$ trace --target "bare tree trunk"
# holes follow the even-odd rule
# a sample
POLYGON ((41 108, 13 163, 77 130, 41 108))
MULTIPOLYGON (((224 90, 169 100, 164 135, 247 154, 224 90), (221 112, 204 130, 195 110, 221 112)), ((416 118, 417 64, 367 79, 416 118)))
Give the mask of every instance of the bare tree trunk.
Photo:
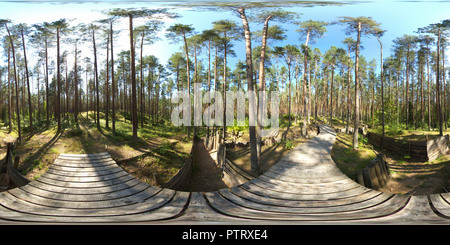
POLYGON ((11 47, 8 47, 8 118, 8 124, 9 126, 8 133, 11 133, 12 131, 12 97, 11 80, 10 61, 11 51, 11 47))
POLYGON ((447 129, 447 120, 446 101, 446 92, 445 67, 445 48, 444 50, 445 43, 443 43, 442 46, 442 69, 443 69, 442 73, 443 89, 442 87, 443 93, 442 99, 443 109, 443 114, 442 116, 444 124, 444 128, 447 129))
POLYGON ((79 102, 78 97, 78 83, 77 60, 77 52, 78 52, 77 48, 77 44, 75 44, 75 52, 74 71, 74 87, 75 93, 74 112, 74 118, 75 122, 78 122, 79 102))
POLYGON ((27 61, 26 48, 23 30, 22 28, 21 33, 23 47, 25 67, 26 76, 27 86, 28 98, 29 116, 29 121, 30 133, 33 134, 33 122, 32 111, 31 94, 31 90, 30 85, 28 68, 27 61))
POLYGON ((60 93, 61 89, 60 72, 60 46, 59 33, 60 31, 58 27, 57 29, 57 83, 56 102, 56 114, 58 125, 58 133, 61 132, 61 127, 60 108, 60 93))
POLYGON ((302 136, 306 138, 307 132, 307 118, 309 119, 308 113, 306 109, 309 98, 306 94, 306 87, 308 82, 307 73, 308 65, 307 67, 308 61, 308 46, 310 31, 311 28, 307 31, 306 40, 304 48, 304 72, 303 77, 304 75, 303 84, 303 104, 304 112, 303 119, 302 136))
MULTIPOLYGON (((267 31, 269 22, 273 15, 269 15, 265 20, 263 28, 262 38, 261 51, 259 67, 259 92, 264 92, 265 90, 265 70, 264 68, 265 64, 265 60, 267 41, 268 32, 267 31)), ((256 131, 257 137, 256 141, 257 147, 256 145, 257 151, 257 159, 259 159, 261 154, 262 140, 261 132, 262 128, 261 124, 263 119, 262 116, 262 111, 257 110, 258 119, 257 120, 257 127, 256 131)), ((258 102, 265 106, 265 96, 263 96, 262 99, 264 101, 260 101, 258 102)), ((261 108, 262 107, 257 105, 256 104, 257 108, 261 108)), ((243 12, 244 14, 245 16, 245 12, 243 12)), ((250 49, 251 51, 251 46, 250 49)))
POLYGON ((361 23, 359 22, 358 24, 357 41, 356 51, 355 56, 356 54, 355 61, 355 114, 353 138, 353 149, 359 148, 358 147, 358 132, 360 116, 359 115, 360 106, 359 105, 359 73, 358 75, 359 69, 359 51, 361 32, 361 23))
POLYGON ((133 139, 136 143, 137 139, 137 129, 138 125, 137 110, 136 87, 135 56, 135 48, 133 44, 133 18, 131 14, 129 14, 129 20, 130 42, 130 51, 131 73, 131 80, 132 92, 132 124, 133 128, 132 131, 133 139))
POLYGON ((107 40, 107 46, 106 65, 106 79, 105 83, 106 95, 105 100, 106 100, 105 119, 105 126, 108 130, 109 126, 109 55, 110 39, 110 35, 108 35, 107 40))
POLYGON ((48 129, 49 125, 49 77, 48 70, 49 72, 48 59, 48 42, 46 38, 45 43, 45 63, 46 71, 45 69, 46 75, 45 74, 46 84, 46 126, 48 129))
POLYGON ((431 98, 430 93, 431 89, 430 84, 431 77, 429 63, 429 54, 428 43, 427 46, 427 74, 428 80, 427 78, 428 87, 427 85, 428 101, 428 131, 431 131, 431 98))
POLYGON ((440 55, 440 30, 438 30, 437 52, 436 79, 436 90, 437 112, 439 124, 439 135, 442 136, 443 134, 443 121, 441 107, 440 85, 439 83, 440 75, 440 67, 439 63, 440 55))
MULTIPOLYGON (((246 74, 248 89, 248 93, 254 93, 253 86, 253 79, 252 75, 253 73, 252 68, 251 45, 250 29, 245 12, 245 8, 241 8, 237 11, 241 14, 240 15, 243 25, 245 38, 246 54, 246 74)), ((255 126, 249 126, 250 142, 250 148, 251 158, 250 156, 251 164, 251 168, 252 172, 258 174, 259 170, 257 154, 256 141, 256 131, 255 126)), ((255 125, 254 122, 255 122, 254 113, 250 113, 255 110, 255 106, 252 102, 249 105, 250 114, 249 112, 249 125, 255 125)))
MULTIPOLYGON (((380 70, 381 84, 381 93, 382 111, 382 136, 385 136, 385 117, 384 98, 384 76, 383 57, 383 48, 382 43, 378 35, 377 34, 377 38, 380 45, 380 64, 381 72, 380 70)), ((423 90, 422 91, 423 93, 423 90)), ((422 110, 423 112, 423 109, 422 110)))
POLYGON ((112 131, 114 135, 115 133, 115 92, 116 88, 114 76, 114 70, 113 45, 113 25, 111 21, 110 26, 110 33, 111 51, 111 72, 112 90, 112 131))
POLYGON ((330 92, 330 126, 332 126, 333 120, 333 98, 334 82, 334 65, 332 65, 331 68, 331 75, 330 92))
MULTIPOLYGON (((350 108, 350 104, 351 96, 350 98, 351 78, 351 67, 350 63, 348 64, 347 77, 348 75, 347 87, 347 121, 346 132, 348 135, 349 131, 349 125, 351 114, 350 108)), ((348 51, 348 56, 349 62, 350 62, 351 61, 350 54, 351 50, 350 45, 348 51)))
MULTIPOLYGON (((186 65, 187 81, 187 87, 189 99, 191 97, 190 90, 190 77, 189 60, 188 48, 187 44, 186 35, 183 35, 184 45, 186 61, 186 65)), ((188 138, 190 138, 190 126, 187 127, 188 133, 188 138)), ((191 107, 189 102, 188 112, 191 113, 191 107)), ((190 120, 189 125, 191 122, 190 120)), ((189 117, 190 119, 190 114, 189 117)))
POLYGON ((145 33, 143 30, 141 38, 140 61, 141 63, 140 66, 140 85, 141 83, 140 90, 140 95, 141 93, 140 100, 140 106, 141 126, 143 129, 144 125, 144 104, 145 106, 144 99, 144 95, 143 68, 143 63, 144 65, 143 58, 143 52, 144 34, 145 33))

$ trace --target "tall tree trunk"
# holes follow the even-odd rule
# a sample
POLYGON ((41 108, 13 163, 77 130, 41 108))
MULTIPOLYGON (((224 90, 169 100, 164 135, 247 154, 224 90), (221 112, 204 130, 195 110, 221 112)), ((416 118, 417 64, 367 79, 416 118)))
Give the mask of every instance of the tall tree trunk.
POLYGON ((427 46, 427 84, 428 104, 428 131, 431 131, 431 98, 430 93, 431 89, 430 84, 431 77, 429 63, 429 52, 428 43, 427 46))
POLYGON ((56 114, 58 126, 58 133, 62 132, 61 131, 61 126, 60 107, 60 96, 61 86, 60 75, 61 77, 60 70, 60 40, 59 33, 60 31, 58 27, 57 30, 57 82, 56 101, 56 114))
MULTIPOLYGON (((222 139, 222 143, 225 143, 226 137, 226 96, 227 76, 227 45, 226 41, 225 41, 224 50, 224 56, 223 63, 224 61, 223 83, 223 124, 222 139)), ((225 30, 224 35, 224 39, 226 40, 227 36, 227 32, 225 30)), ((257 108, 255 104, 255 109, 257 108)))
POLYGON ((443 93, 442 99, 443 113, 442 117, 444 124, 444 128, 447 129, 447 120, 446 101, 446 92, 445 67, 445 48, 444 50, 445 43, 443 43, 442 46, 442 79, 443 85, 442 89, 443 93))
POLYGON ((115 76, 114 71, 113 45, 113 25, 111 21, 110 26, 110 33, 111 51, 111 73, 112 91, 112 133, 115 134, 115 92, 116 88, 114 76, 115 76))
POLYGON ((12 131, 12 112, 13 114, 12 107, 12 94, 13 92, 11 88, 11 67, 10 61, 11 51, 11 47, 8 47, 8 124, 9 126, 8 133, 11 133, 12 131))
POLYGON ((383 48, 382 43, 378 35, 377 34, 377 38, 380 45, 380 66, 381 88, 381 94, 382 112, 382 136, 385 136, 385 117, 384 98, 384 76, 383 57, 383 48))
POLYGON ((353 149, 359 148, 358 147, 358 132, 360 116, 359 113, 360 109, 359 102, 360 95, 359 97, 359 52, 360 45, 361 31, 361 24, 362 23, 358 22, 357 39, 357 40, 355 56, 355 114, 353 138, 353 149))
POLYGON ((420 99, 421 105, 421 125, 423 128, 424 124, 424 82, 423 84, 424 76, 423 67, 423 63, 422 63, 419 65, 420 67, 419 73, 419 77, 421 85, 421 101, 420 99))
POLYGON ((28 97, 29 121, 30 133, 33 134, 33 119, 32 115, 31 90, 30 85, 28 68, 27 61, 26 48, 23 30, 22 28, 21 33, 23 47, 25 67, 26 76, 27 86, 28 97))
POLYGON ((288 122, 288 126, 287 130, 289 130, 291 126, 291 68, 289 64, 288 67, 288 83, 289 81, 288 88, 288 118, 289 118, 288 122))
POLYGON ((75 42, 75 52, 74 71, 74 89, 75 95, 74 102, 74 119, 77 124, 78 121, 79 104, 78 91, 78 79, 77 60, 78 52, 77 45, 75 42))
POLYGON ((440 57, 440 38, 441 40, 440 34, 440 30, 438 30, 437 48, 437 52, 436 79, 436 94, 437 108, 437 112, 439 124, 439 135, 442 136, 443 134, 443 122, 441 106, 440 86, 440 81, 439 83, 440 75, 440 67, 439 63, 440 57))
MULTIPOLYGON (((189 98, 191 98, 190 87, 190 78, 189 59, 188 48, 186 36, 187 35, 183 34, 184 47, 185 51, 186 63, 187 86, 188 94, 189 98)), ((188 103, 188 112, 191 113, 191 103, 188 103)), ((189 126, 187 127, 188 133, 188 138, 190 138, 190 126, 189 126)), ((191 114, 188 115, 189 119, 191 114)), ((191 121, 190 119, 189 124, 190 125, 191 121)))
POLYGON ((65 94, 66 98, 65 107, 64 119, 66 119, 66 117, 69 112, 69 97, 68 90, 69 86, 68 71, 67 58, 66 56, 65 63, 65 80, 66 84, 65 89, 65 94))
POLYGON ((137 139, 137 129, 138 125, 137 110, 136 86, 135 57, 135 48, 133 44, 133 18, 131 14, 129 14, 129 21, 130 43, 130 54, 131 68, 131 72, 132 100, 132 122, 133 129, 132 131, 133 139, 136 143, 137 139))
POLYGON ((107 38, 107 46, 106 65, 106 79, 105 83, 106 95, 105 100, 106 100, 105 119, 105 126, 108 130, 109 128, 109 99, 110 101, 109 94, 109 57, 110 39, 110 35, 108 35, 107 38))
POLYGON ((410 105, 409 90, 409 79, 410 73, 409 50, 409 45, 407 50, 406 57, 406 129, 410 128, 409 127, 409 116, 410 111, 409 109, 410 105))
MULTIPOLYGON (((263 28, 262 37, 261 51, 259 67, 259 92, 264 92, 265 90, 265 58, 267 42, 268 31, 268 26, 269 22, 273 15, 269 15, 265 20, 263 28)), ((256 141, 257 145, 257 159, 260 159, 262 143, 262 137, 261 135, 262 125, 261 125, 263 118, 262 116, 263 112, 259 110, 259 108, 262 108, 261 105, 256 105, 257 107, 258 108, 257 113, 257 137, 256 141)), ((265 96, 263 96, 262 101, 258 101, 263 105, 265 105, 265 96)))
POLYGON ((99 84, 97 59, 97 55, 95 37, 95 32, 93 27, 92 32, 92 37, 94 53, 94 62, 95 80, 95 84, 94 84, 96 96, 96 118, 97 128, 100 128, 100 122, 99 103, 100 105, 99 98, 99 84))
POLYGON ((49 77, 48 54, 48 42, 46 38, 45 43, 45 69, 46 89, 46 126, 48 129, 49 125, 49 77))
POLYGON ((348 135, 349 131, 349 126, 351 114, 350 108, 350 104, 351 96, 350 98, 351 82, 351 63, 350 65, 351 59, 351 54, 350 56, 351 48, 349 44, 348 54, 348 58, 349 62, 347 69, 347 115, 346 132, 348 135))
MULTIPOLYGON (((208 85, 208 92, 212 92, 211 91, 211 40, 209 40, 208 43, 208 73, 207 77, 208 85)), ((210 140, 210 128, 208 124, 207 129, 206 142, 206 146, 208 147, 209 150, 210 140)), ((212 106, 211 105, 211 94, 209 93, 209 100, 208 107, 212 106)))
POLYGON ((333 120, 333 94, 334 84, 333 86, 334 80, 334 65, 332 65, 331 68, 331 76, 330 93, 330 122, 330 126, 332 126, 333 120))
POLYGON ((309 120, 309 116, 306 107, 309 99, 306 95, 306 88, 308 81, 307 75, 307 71, 308 67, 307 68, 308 60, 308 45, 311 27, 310 27, 307 32, 305 45, 304 48, 304 72, 303 77, 304 75, 303 84, 303 104, 304 112, 303 119, 302 136, 306 138, 307 132, 307 117, 309 120))
POLYGON ((144 63, 143 60, 143 52, 144 36, 144 32, 145 34, 144 30, 142 33, 141 40, 140 59, 141 64, 140 67, 140 85, 141 83, 140 90, 140 95, 141 93, 140 100, 140 106, 141 122, 141 126, 143 129, 144 125, 144 95, 143 68, 144 63))
POLYGON ((317 122, 318 118, 318 96, 319 90, 318 92, 317 76, 316 77, 317 73, 318 63, 318 59, 315 59, 315 70, 314 75, 315 85, 315 104, 314 102, 315 110, 314 114, 315 113, 314 117, 315 123, 317 122))
POLYGON ((41 114, 41 103, 40 99, 41 95, 40 86, 40 74, 41 73, 37 72, 37 119, 38 123, 40 122, 41 114))
POLYGON ((88 72, 87 73, 88 69, 87 63, 86 66, 86 119, 89 119, 89 113, 88 115, 89 107, 89 87, 88 72))
MULTIPOLYGON (((250 30, 244 8, 240 8, 238 11, 240 15, 243 25, 245 38, 246 56, 246 76, 248 88, 248 93, 254 93, 253 86, 253 76, 252 78, 253 70, 252 71, 251 41, 250 30)), ((256 130, 255 126, 249 126, 250 146, 250 152, 251 168, 252 172, 258 174, 259 170, 256 145, 256 130)), ((256 105, 253 103, 249 103, 249 125, 254 125, 255 119, 255 115, 254 113, 256 105)))

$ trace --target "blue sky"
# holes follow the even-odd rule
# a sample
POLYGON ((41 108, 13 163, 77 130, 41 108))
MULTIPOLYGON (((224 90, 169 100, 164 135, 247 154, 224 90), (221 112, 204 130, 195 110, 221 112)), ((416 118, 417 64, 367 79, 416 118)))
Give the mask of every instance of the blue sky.
MULTIPOLYGON (((300 21, 310 19, 328 21, 334 21, 340 16, 368 16, 381 23, 381 28, 387 30, 386 34, 382 38, 384 49, 383 53, 386 58, 391 52, 392 40, 405 34, 413 34, 418 28, 450 18, 450 2, 435 1, 431 2, 411 1, 376 1, 360 3, 350 1, 350 4, 336 6, 290 7, 284 9, 291 11, 301 13, 300 21)), ((58 3, 44 3, 4 1, 0 2, 0 18, 7 18, 12 20, 15 24, 24 22, 29 24, 38 23, 45 21, 50 22, 63 18, 76 18, 75 22, 88 22, 104 18, 100 11, 115 8, 164 6, 163 2, 156 4, 150 3, 116 3, 108 1, 93 3, 83 3, 79 2, 62 4, 58 3)), ((174 11, 181 14, 182 18, 169 21, 166 26, 176 23, 192 24, 198 32, 212 27, 212 21, 223 19, 235 20, 241 26, 241 20, 231 11, 200 11, 195 8, 185 8, 177 7, 174 11)), ((328 27, 328 32, 311 47, 318 47, 324 52, 332 45, 344 47, 341 41, 346 37, 343 26, 335 25, 328 27)), ((175 44, 162 40, 145 49, 145 53, 156 55, 163 64, 167 59, 174 51, 178 51, 181 44, 175 44)), ((375 37, 363 37, 362 44, 365 48, 362 52, 368 61, 374 58, 379 62, 379 45, 375 37)), ((299 34, 295 31, 297 27, 291 23, 282 26, 289 31, 287 41, 273 43, 274 46, 282 46, 286 44, 300 44, 305 41, 299 39, 299 34)), ((124 49, 129 49, 125 18, 122 24, 118 24, 117 29, 125 29, 116 44, 115 51, 119 52, 124 49)), ((245 49, 243 41, 235 43, 236 58, 230 58, 231 63, 237 60, 245 60, 245 49)), ((258 30, 262 27, 250 22, 252 31, 258 30)), ((141 20, 137 20, 135 25, 139 24, 141 20)), ((252 43, 254 47, 260 43, 252 43)), ((4 51, 0 47, 0 52, 4 51)), ((4 64, 4 54, 2 60, 4 64)), ((30 47, 29 52, 33 51, 30 47)))

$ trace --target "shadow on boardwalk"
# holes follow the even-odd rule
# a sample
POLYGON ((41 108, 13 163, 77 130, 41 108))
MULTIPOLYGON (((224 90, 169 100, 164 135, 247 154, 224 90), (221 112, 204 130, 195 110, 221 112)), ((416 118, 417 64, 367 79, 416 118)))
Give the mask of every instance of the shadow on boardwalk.
POLYGON ((196 192, 215 191, 224 188, 229 188, 222 180, 220 167, 216 165, 216 162, 212 158, 210 154, 205 147, 202 139, 196 138, 194 139, 193 154, 194 161, 193 164, 193 168, 190 177, 189 183, 187 187, 186 191, 198 191, 196 192))

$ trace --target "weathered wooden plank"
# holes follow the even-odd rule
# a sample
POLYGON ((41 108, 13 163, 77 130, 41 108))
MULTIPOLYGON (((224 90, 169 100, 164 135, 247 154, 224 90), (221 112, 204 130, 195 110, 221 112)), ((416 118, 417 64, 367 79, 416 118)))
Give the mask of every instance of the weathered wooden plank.
POLYGON ((317 200, 296 200, 278 199, 271 196, 263 196, 252 193, 240 188, 235 187, 228 190, 235 195, 247 200, 258 203, 287 207, 326 207, 339 206, 362 202, 363 201, 371 199, 377 196, 383 193, 373 190, 368 190, 355 196, 350 196, 342 198, 337 199, 317 200))
POLYGON ((257 180, 251 182, 254 184, 260 185, 266 185, 265 183, 269 184, 268 188, 272 188, 269 186, 276 186, 276 189, 280 189, 286 192, 305 193, 305 194, 312 193, 324 193, 333 192, 350 189, 360 185, 356 183, 357 182, 344 180, 340 181, 336 181, 331 183, 321 183, 311 184, 291 182, 284 181, 272 178, 269 178, 265 176, 259 176, 257 180))
POLYGON ((264 211, 243 207, 228 201, 217 192, 210 192, 205 194, 209 202, 213 207, 221 212, 231 216, 253 219, 266 220, 286 220, 290 221, 294 220, 301 221, 336 221, 340 220, 342 221, 368 219, 388 216, 404 208, 408 200, 408 196, 396 195, 392 196, 391 198, 375 206, 360 210, 354 210, 345 212, 329 213, 285 213, 264 211))
POLYGON ((131 175, 125 175, 118 178, 103 181, 95 182, 82 182, 84 183, 76 182, 65 182, 47 178, 44 175, 35 180, 46 184, 63 187, 76 188, 92 188, 105 187, 114 185, 122 183, 130 180, 135 178, 131 175))
POLYGON ((59 159, 55 160, 53 164, 51 165, 59 166, 75 168, 94 167, 98 167, 111 165, 115 165, 116 163, 115 161, 110 158, 101 160, 83 161, 68 161, 59 159))
POLYGON ((100 187, 80 188, 75 188, 58 186, 47 184, 37 181, 33 181, 29 183, 29 185, 37 188, 49 191, 62 193, 66 194, 91 195, 109 193, 113 192, 118 191, 132 187, 141 183, 140 181, 134 178, 131 178, 126 181, 112 185, 104 186, 100 187))
POLYGON ((2 196, 2 205, 6 206, 12 209, 19 209, 31 213, 35 213, 45 215, 53 215, 57 209, 60 215, 68 216, 91 215, 93 213, 102 214, 102 210, 110 210, 114 211, 109 214, 118 214, 119 210, 147 209, 146 205, 154 205, 151 203, 166 203, 174 196, 175 192, 170 190, 157 188, 148 188, 143 191, 136 193, 131 196, 108 200, 90 201, 79 201, 57 200, 29 194, 22 191, 9 192, 2 196), (3 200, 10 200, 8 201, 3 202, 3 200))
POLYGON ((359 186, 343 191, 339 192, 332 192, 324 194, 322 193, 307 194, 293 193, 287 193, 274 190, 270 189, 266 189, 261 187, 257 185, 249 184, 245 184, 238 187, 245 189, 245 190, 250 192, 261 196, 265 196, 278 199, 295 200, 324 200, 335 199, 346 198, 350 196, 356 196, 367 191, 367 187, 359 186))
POLYGON ((251 201, 247 199, 243 199, 235 195, 228 190, 220 190, 219 192, 225 199, 238 205, 256 210, 263 211, 275 212, 288 213, 309 214, 330 213, 334 213, 347 212, 365 209, 375 206, 379 205, 384 202, 391 198, 394 195, 386 193, 382 193, 374 198, 362 200, 363 201, 357 202, 349 203, 345 205, 327 206, 297 206, 293 207, 291 206, 287 207, 279 205, 275 205, 271 203, 265 204, 260 203, 251 201))
POLYGON ((441 194, 434 194, 429 196, 431 203, 432 204, 435 211, 436 212, 442 217, 450 220, 450 204, 449 200, 450 198, 450 193, 443 193, 441 194))
POLYGON ((439 217, 430 205, 430 201, 427 195, 414 195, 410 196, 407 204, 404 208, 393 214, 388 216, 366 221, 366 223, 393 224, 448 224, 449 220, 443 217, 439 217))
POLYGON ((56 170, 72 172, 77 172, 81 171, 86 172, 95 172, 110 169, 118 168, 119 167, 115 164, 110 164, 112 165, 98 166, 93 166, 80 168, 75 167, 63 166, 51 165, 51 168, 56 170))
POLYGON ((31 196, 37 196, 50 199, 57 200, 65 201, 82 202, 103 201, 122 198, 132 196, 149 188, 149 185, 141 182, 139 184, 117 191, 98 194, 77 194, 56 192, 37 188, 33 186, 29 185, 23 187, 18 189, 14 189, 14 195, 20 198, 25 195, 28 197, 31 196))
POLYGON ((45 178, 49 179, 53 179, 58 181, 67 182, 77 182, 81 183, 90 182, 100 182, 118 178, 127 175, 129 175, 126 171, 122 170, 122 171, 111 173, 106 175, 94 176, 65 176, 57 175, 48 172, 44 174, 45 178))
POLYGON ((62 171, 51 167, 51 168, 48 169, 46 173, 49 173, 54 175, 70 177, 93 177, 100 176, 117 173, 118 172, 124 171, 122 168, 118 167, 111 168, 98 171, 62 171))
POLYGON ((49 222, 61 222, 65 223, 69 222, 107 222, 109 223, 118 222, 122 223, 127 222, 140 222, 161 220, 165 220, 179 216, 185 210, 186 204, 189 199, 189 193, 181 192, 173 192, 172 198, 162 197, 158 198, 160 199, 147 201, 133 205, 129 205, 125 208, 121 207, 120 208, 92 210, 87 209, 83 210, 45 208, 39 207, 35 209, 29 208, 31 204, 26 204, 25 210, 21 209, 7 208, 0 202, 0 215, 6 219, 20 221, 49 222))

